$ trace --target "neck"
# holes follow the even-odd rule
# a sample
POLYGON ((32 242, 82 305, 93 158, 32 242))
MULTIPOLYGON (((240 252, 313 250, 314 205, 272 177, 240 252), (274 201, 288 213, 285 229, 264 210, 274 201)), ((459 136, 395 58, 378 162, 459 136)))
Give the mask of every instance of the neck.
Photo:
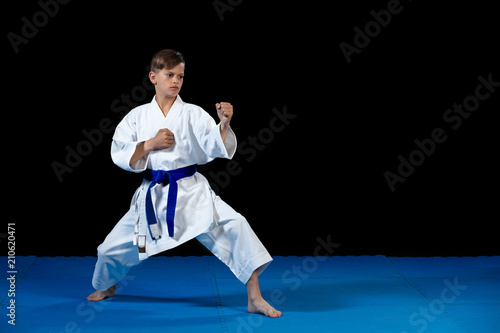
POLYGON ((178 96, 170 97, 165 97, 167 96, 162 97, 156 94, 155 99, 157 103, 164 115, 165 116, 166 116, 176 99, 177 97, 178 96))

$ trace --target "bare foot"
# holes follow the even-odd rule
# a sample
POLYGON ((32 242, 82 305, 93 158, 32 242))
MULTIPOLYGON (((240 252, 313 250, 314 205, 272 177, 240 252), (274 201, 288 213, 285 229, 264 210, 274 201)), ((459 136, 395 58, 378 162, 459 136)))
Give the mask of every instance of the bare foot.
POLYGON ((107 298, 114 296, 116 291, 117 286, 116 284, 104 291, 101 291, 97 290, 93 293, 87 297, 87 300, 92 301, 100 301, 107 298))
POLYGON ((282 313, 279 311, 275 309, 270 305, 261 297, 259 299, 252 301, 249 300, 248 307, 248 312, 253 313, 262 314, 268 317, 272 318, 276 318, 281 317, 282 313))
POLYGON ((261 295, 258 278, 258 273, 256 269, 250 277, 246 285, 248 294, 248 312, 253 313, 262 314, 268 317, 275 318, 281 317, 282 313, 275 309, 264 300, 261 295))

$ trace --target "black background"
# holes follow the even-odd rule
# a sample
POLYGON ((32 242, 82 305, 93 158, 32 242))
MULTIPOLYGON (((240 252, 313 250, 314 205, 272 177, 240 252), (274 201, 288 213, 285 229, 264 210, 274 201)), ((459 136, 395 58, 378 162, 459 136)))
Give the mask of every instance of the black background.
MULTIPOLYGON (((41 9, 39 2, 31 0, 4 5, 4 81, 3 160, 5 224, 15 222, 17 255, 96 255, 96 248, 127 210, 141 177, 121 170, 112 163, 109 152, 112 133, 106 134, 60 181, 53 169, 53 162, 65 163, 67 145, 73 149, 87 139, 82 132, 97 129, 102 119, 109 119, 115 126, 123 114, 112 107, 114 101, 134 92, 142 99, 137 104, 149 102, 154 94, 139 95, 151 56, 160 49, 171 48, 184 52, 186 63, 186 76, 181 94, 184 101, 199 105, 216 118, 215 102, 231 101, 235 111, 232 126, 241 144, 260 134, 268 141, 255 155, 237 154, 234 159, 242 172, 229 178, 229 185, 217 186, 219 195, 247 218, 272 255, 312 255, 320 238, 341 244, 334 254, 439 255, 500 255, 498 244, 498 121, 500 86, 454 131, 443 119, 444 112, 474 93, 480 76, 500 82, 498 36, 500 25, 493 2, 468 2, 402 1, 390 20, 348 63, 339 46, 342 41, 354 45, 355 27, 362 29, 374 18, 370 11, 380 12, 393 1, 217 1, 231 6, 219 16, 212 1, 71 2, 60 5, 55 14, 39 24, 38 32, 15 52, 7 36, 11 32, 22 36, 23 16, 31 23, 41 9), (428 139, 435 128, 442 128, 448 138, 392 192, 384 177, 384 171, 398 173, 399 155, 407 158, 417 147, 413 141, 428 139), (273 110, 295 115, 281 132, 268 136, 273 110)), ((164 255, 203 255, 208 253, 194 240, 164 255)), ((228 161, 219 159, 200 169, 216 185, 210 174, 225 171, 228 161)))

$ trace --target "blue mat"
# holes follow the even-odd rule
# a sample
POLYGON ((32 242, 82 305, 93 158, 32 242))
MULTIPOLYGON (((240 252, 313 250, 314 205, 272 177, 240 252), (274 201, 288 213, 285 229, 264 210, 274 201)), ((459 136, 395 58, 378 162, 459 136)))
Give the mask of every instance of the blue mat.
MULTIPOLYGON (((343 257, 277 257, 260 278, 262 295, 284 314, 282 318, 272 319, 246 312, 246 289, 223 264, 213 257, 153 257, 131 270, 128 276, 120 283, 115 297, 96 303, 86 301, 85 297, 93 291, 90 283, 96 257, 16 257, 16 274, 4 271, 0 285, 2 293, 0 332, 121 332, 242 332, 334 332, 459 333, 500 333, 500 257, 467 257, 397 258, 381 256, 348 256, 343 257), (8 278, 15 275, 15 285, 8 278), (15 300, 15 310, 10 304, 15 300)), ((8 259, 2 256, 5 268, 8 259)))

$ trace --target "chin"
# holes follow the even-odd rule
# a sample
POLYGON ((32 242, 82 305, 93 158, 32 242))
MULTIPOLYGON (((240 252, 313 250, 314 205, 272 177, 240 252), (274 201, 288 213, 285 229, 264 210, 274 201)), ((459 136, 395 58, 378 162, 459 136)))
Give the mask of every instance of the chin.
POLYGON ((167 98, 174 98, 178 96, 179 92, 180 91, 178 91, 174 93, 170 91, 164 94, 163 95, 167 98))

